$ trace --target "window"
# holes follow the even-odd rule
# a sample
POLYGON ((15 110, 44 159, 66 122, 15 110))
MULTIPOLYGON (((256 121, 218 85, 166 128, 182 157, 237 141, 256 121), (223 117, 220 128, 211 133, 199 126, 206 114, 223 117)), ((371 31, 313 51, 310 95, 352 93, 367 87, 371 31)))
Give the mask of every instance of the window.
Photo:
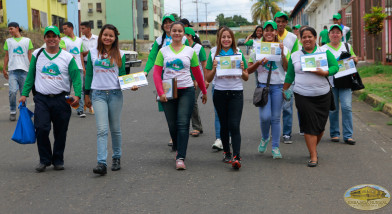
POLYGON ((149 40, 149 35, 144 35, 144 40, 149 40))
POLYGON ((94 29, 94 21, 92 20, 88 21, 90 22, 91 29, 94 29))
POLYGON ((41 11, 40 14, 41 28, 44 28, 48 26, 48 20, 47 13, 41 11))
POLYGON ((160 29, 159 23, 156 21, 154 21, 154 28, 158 30, 160 29))
POLYGON ((97 20, 97 28, 100 29, 102 28, 103 24, 102 25, 102 20, 97 20))
POLYGON ((100 13, 102 12, 101 3, 96 3, 96 11, 100 13))
POLYGON ((88 3, 88 13, 93 13, 93 3, 88 3))
POLYGON ((148 27, 148 18, 143 18, 143 25, 144 29, 146 27, 148 27))
POLYGON ((148 1, 147 0, 143 0, 143 10, 148 10, 148 1))

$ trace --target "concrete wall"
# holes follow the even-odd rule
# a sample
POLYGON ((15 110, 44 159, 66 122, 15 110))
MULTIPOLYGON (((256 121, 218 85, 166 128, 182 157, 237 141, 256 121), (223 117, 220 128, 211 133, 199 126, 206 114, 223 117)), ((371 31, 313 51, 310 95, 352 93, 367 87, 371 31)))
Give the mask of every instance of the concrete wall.
MULTIPOLYGON (((116 0, 116 4, 109 0, 106 0, 106 12, 107 22, 108 24, 112 24, 117 27, 120 33, 119 38, 121 40, 133 40, 134 36, 134 34, 133 29, 134 31, 133 21, 132 16, 133 18, 132 4, 132 0, 116 0)), ((136 34, 135 37, 137 34, 137 27, 135 30, 136 34)), ((135 13, 135 18, 136 18, 136 14, 135 13)))
MULTIPOLYGON (((309 13, 308 12, 309 18, 309 26, 311 26, 315 28, 315 29, 318 33, 322 31, 325 24, 328 27, 333 24, 332 16, 338 12, 341 8, 341 0, 321 0, 317 7, 313 12, 309 13)), ((309 3, 311 2, 310 0, 309 3)))

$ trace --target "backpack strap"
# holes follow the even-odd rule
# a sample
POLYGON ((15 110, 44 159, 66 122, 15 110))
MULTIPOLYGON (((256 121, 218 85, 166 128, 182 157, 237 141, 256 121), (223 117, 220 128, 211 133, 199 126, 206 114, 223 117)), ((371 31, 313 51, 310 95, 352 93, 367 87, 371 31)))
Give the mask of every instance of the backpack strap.
MULTIPOLYGON (((34 67, 36 71, 36 64, 38 60, 39 55, 43 52, 44 48, 41 48, 38 52, 36 56, 36 59, 34 67)), ((35 90, 35 85, 33 85, 32 89, 32 93, 34 97, 37 93, 36 88, 35 90)))

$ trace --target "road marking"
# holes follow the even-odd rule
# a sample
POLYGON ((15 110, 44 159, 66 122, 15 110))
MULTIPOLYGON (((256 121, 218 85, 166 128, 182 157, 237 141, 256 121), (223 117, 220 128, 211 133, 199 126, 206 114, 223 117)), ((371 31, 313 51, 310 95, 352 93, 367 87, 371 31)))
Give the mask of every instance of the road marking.
POLYGON ((373 140, 372 140, 373 143, 377 145, 379 144, 375 141, 373 140))
POLYGON ((387 153, 387 152, 384 148, 380 147, 383 152, 387 153))

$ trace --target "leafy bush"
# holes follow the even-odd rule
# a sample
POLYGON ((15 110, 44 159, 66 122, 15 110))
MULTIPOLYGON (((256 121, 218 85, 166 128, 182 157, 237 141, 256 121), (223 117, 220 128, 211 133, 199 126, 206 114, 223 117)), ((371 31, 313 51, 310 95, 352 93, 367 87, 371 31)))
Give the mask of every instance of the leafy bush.
POLYGON ((365 22, 365 31, 372 35, 376 35, 380 33, 383 29, 384 26, 383 25, 384 20, 387 16, 387 14, 383 13, 383 8, 381 7, 372 7, 371 12, 372 13, 368 13, 363 17, 365 22))

